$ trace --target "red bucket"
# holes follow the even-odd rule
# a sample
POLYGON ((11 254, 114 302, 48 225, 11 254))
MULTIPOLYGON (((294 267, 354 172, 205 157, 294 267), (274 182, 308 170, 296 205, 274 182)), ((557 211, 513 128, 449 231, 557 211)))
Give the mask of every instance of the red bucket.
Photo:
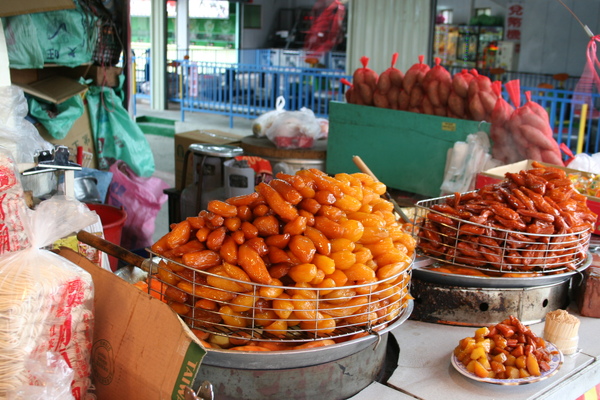
MULTIPOLYGON (((120 208, 110 205, 91 203, 86 203, 89 209, 96 212, 100 218, 103 227, 105 239, 114 244, 119 245, 121 244, 122 229, 124 225, 127 215, 123 208, 120 208)), ((109 263, 112 270, 116 272, 118 261, 118 259, 109 255, 109 263)))

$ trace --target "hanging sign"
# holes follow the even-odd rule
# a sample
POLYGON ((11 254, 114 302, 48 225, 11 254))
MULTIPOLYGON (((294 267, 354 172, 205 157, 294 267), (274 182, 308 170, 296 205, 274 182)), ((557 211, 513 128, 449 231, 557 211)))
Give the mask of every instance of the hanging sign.
POLYGON ((505 39, 508 41, 518 42, 515 46, 515 53, 519 53, 520 51, 521 32, 523 19, 524 8, 524 4, 521 2, 510 2, 507 6, 507 16, 505 22, 505 39))

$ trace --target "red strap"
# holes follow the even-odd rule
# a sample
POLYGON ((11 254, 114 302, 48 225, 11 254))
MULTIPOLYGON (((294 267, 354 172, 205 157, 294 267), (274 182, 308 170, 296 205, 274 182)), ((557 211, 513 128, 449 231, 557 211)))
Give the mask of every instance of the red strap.
POLYGON ((569 157, 564 163, 565 166, 569 166, 568 165, 575 157, 573 153, 569 147, 564 143, 561 143, 559 146, 560 150, 569 157))

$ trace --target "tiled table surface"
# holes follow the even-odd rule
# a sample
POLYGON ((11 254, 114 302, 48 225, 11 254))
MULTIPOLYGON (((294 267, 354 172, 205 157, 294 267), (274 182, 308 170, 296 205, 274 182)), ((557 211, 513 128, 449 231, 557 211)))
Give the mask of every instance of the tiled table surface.
MULTIPOLYGON (((581 317, 576 311, 568 310, 581 320, 579 335, 579 350, 576 354, 563 357, 565 361, 556 374, 542 381, 518 386, 504 386, 478 382, 465 377, 455 370, 450 361, 451 354, 461 338, 473 336, 475 328, 444 325, 408 320, 389 333, 394 335, 400 347, 398 366, 388 381, 386 385, 376 382, 355 395, 351 400, 386 400, 396 399, 449 400, 510 398, 512 400, 536 400, 540 399, 573 400, 600 382, 600 319, 581 317)), ((531 329, 538 335, 542 335, 544 322, 531 325, 531 329)))

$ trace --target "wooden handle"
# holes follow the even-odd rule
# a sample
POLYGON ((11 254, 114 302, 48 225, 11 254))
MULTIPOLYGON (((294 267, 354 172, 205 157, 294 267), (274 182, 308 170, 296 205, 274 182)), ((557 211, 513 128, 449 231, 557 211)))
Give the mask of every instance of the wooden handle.
MULTIPOLYGON (((355 155, 352 159, 355 164, 359 169, 362 172, 370 176, 377 181, 380 181, 359 156, 355 155)), ((393 198, 387 190, 384 195, 386 199, 390 201, 393 205, 395 210, 400 216, 407 223, 411 222, 407 215, 403 212, 401 208, 393 198)))
POLYGON ((370 176, 376 180, 378 181, 377 177, 375 175, 364 162, 361 158, 360 156, 355 155, 352 159, 355 164, 359 169, 362 172, 370 176))
POLYGON ((122 247, 116 245, 96 235, 83 230, 80 230, 77 235, 78 240, 108 254, 124 261, 129 264, 142 268, 142 265, 146 259, 122 247))

